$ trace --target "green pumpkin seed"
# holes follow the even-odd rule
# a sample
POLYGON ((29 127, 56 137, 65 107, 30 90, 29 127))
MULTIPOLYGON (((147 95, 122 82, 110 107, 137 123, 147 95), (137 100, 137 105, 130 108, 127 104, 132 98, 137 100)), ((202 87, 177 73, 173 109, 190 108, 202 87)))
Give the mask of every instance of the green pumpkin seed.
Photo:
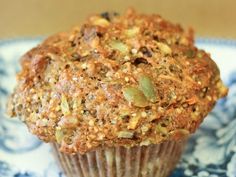
POLYGON ((56 129, 55 135, 56 139, 57 142, 60 143, 61 143, 64 136, 64 134, 62 130, 63 129, 56 129))
POLYGON ((202 58, 204 56, 204 52, 199 51, 197 54, 198 59, 199 58, 202 58))
POLYGON ((151 141, 149 139, 142 141, 140 144, 140 146, 147 146, 151 144, 151 141))
POLYGON ((128 117, 129 117, 130 113, 130 111, 126 110, 121 110, 119 118, 120 117, 122 119, 124 119, 128 117))
POLYGON ((71 124, 76 126, 78 123, 79 122, 77 118, 76 117, 72 117, 70 118, 69 118, 68 122, 71 124))
POLYGON ((137 126, 141 117, 138 115, 132 117, 131 118, 128 125, 128 129, 135 129, 137 126))
POLYGON ((132 27, 132 28, 125 30, 125 34, 126 36, 131 38, 132 37, 133 37, 138 34, 139 30, 139 28, 137 27, 132 27))
POLYGON ((166 135, 168 132, 167 128, 162 126, 159 124, 156 126, 156 131, 164 135, 166 135))
POLYGON ((151 78, 145 75, 144 75, 140 76, 140 77, 138 81, 139 81, 139 87, 140 89, 148 100, 152 102, 154 102, 158 99, 156 99, 156 94, 154 84, 153 84, 151 79, 149 79, 151 78))
POLYGON ((129 51, 129 49, 127 45, 120 41, 111 41, 110 44, 110 46, 114 49, 119 51, 123 54, 127 54, 129 51))
POLYGON ((142 92, 143 91, 141 91, 138 89, 134 87, 126 87, 123 91, 124 96, 127 101, 132 103, 133 104, 138 107, 144 107, 148 106, 148 102, 146 98, 142 92))
POLYGON ((107 20, 103 18, 96 18, 92 20, 92 22, 93 24, 98 26, 105 27, 109 26, 110 22, 107 20))
POLYGON ((60 103, 61 109, 63 114, 66 115, 70 114, 69 103, 68 105, 67 99, 63 93, 61 96, 61 105, 60 103))
POLYGON ((186 51, 185 54, 188 58, 194 58, 196 54, 196 52, 194 50, 190 49, 186 51))
POLYGON ((118 133, 118 138, 132 138, 134 134, 133 132, 125 131, 121 131, 119 132, 118 133))
POLYGON ((166 44, 161 42, 157 42, 157 44, 156 42, 157 46, 161 51, 161 53, 162 51, 164 55, 170 55, 172 52, 171 48, 166 44))

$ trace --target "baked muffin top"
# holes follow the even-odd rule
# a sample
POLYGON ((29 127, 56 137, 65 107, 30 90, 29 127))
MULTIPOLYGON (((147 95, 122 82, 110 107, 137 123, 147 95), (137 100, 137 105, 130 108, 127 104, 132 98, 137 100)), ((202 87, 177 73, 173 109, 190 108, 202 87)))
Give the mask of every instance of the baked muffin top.
POLYGON ((180 140, 196 130, 204 118, 213 107, 217 100, 227 94, 227 89, 223 84, 220 78, 220 71, 208 53, 195 47, 193 39, 193 33, 192 29, 185 31, 181 26, 169 22, 158 15, 150 15, 138 14, 130 8, 125 14, 120 16, 116 13, 104 13, 89 17, 85 23, 72 29, 68 32, 59 33, 48 38, 42 43, 25 54, 21 59, 22 70, 17 76, 18 83, 8 103, 8 111, 11 116, 19 116, 22 121, 26 123, 30 131, 46 142, 57 142, 60 146, 63 153, 84 153, 98 147, 148 145, 170 140, 180 140))

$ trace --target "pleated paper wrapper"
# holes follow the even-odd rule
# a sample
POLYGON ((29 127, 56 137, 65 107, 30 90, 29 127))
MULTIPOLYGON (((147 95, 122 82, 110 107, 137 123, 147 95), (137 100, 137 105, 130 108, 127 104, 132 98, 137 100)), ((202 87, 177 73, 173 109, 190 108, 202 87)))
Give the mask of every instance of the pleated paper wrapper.
POLYGON ((178 162, 180 158, 186 143, 186 139, 182 141, 171 141, 165 142, 161 144, 144 146, 137 146, 129 148, 124 147, 100 148, 94 151, 86 153, 82 155, 78 153, 74 155, 70 155, 60 152, 58 144, 52 144, 55 156, 64 173, 68 177, 167 177, 175 167, 178 162))

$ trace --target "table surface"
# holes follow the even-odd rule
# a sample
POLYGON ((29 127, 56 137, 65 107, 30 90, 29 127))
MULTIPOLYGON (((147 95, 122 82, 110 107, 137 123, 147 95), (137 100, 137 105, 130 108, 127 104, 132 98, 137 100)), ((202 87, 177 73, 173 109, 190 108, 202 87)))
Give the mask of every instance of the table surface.
POLYGON ((112 0, 101 0, 97 1, 93 0, 89 1, 79 0, 60 0, 62 1, 54 0, 22 0, 18 1, 14 0, 0 0, 0 39, 15 37, 21 37, 49 35, 58 31, 65 30, 77 24, 80 24, 89 14, 107 11, 116 11, 122 13, 128 7, 133 7, 140 12, 149 13, 157 13, 174 22, 179 23, 186 27, 190 26, 194 28, 197 36, 227 38, 236 39, 236 0, 180 0, 176 1, 172 0, 112 0))

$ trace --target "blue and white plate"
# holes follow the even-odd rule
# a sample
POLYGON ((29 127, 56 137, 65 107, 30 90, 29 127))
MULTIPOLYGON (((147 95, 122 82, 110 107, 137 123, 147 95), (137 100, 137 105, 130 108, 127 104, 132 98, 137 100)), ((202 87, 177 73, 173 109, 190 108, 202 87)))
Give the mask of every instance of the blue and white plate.
MULTIPOLYGON (((227 98, 220 100, 213 111, 209 115, 195 135, 191 139, 181 161, 173 173, 171 177, 236 177, 236 41, 220 40, 198 39, 197 45, 211 53, 216 62, 220 68, 222 77, 224 81, 230 89, 227 98)), ((37 45, 42 39, 21 39, 15 40, 0 41, 0 177, 61 177, 63 176, 52 157, 51 151, 48 145, 40 141, 29 133, 25 125, 16 119, 10 119, 5 114, 5 106, 8 95, 13 90, 15 83, 15 75, 19 70, 19 57, 31 48, 37 45)))

